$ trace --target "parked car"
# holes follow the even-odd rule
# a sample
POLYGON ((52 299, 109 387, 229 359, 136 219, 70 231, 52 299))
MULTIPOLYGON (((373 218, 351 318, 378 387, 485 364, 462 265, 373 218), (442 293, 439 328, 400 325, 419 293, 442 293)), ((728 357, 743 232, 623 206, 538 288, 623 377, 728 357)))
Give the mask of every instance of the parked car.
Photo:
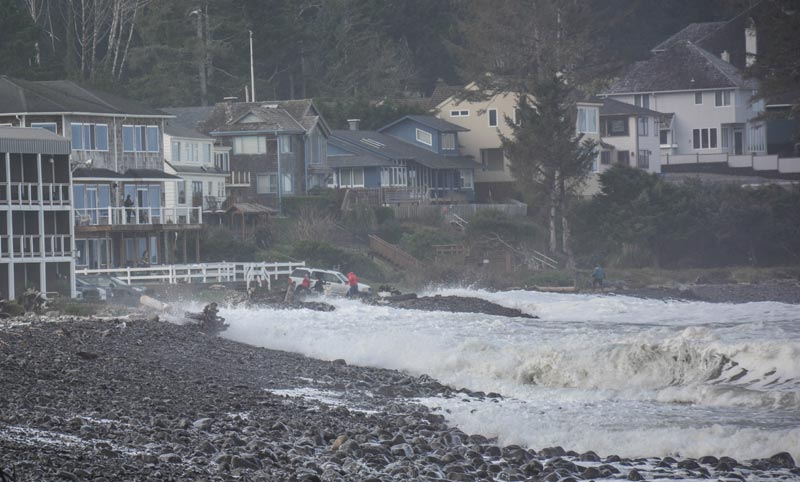
POLYGON ((101 275, 90 275, 88 276, 81 276, 76 278, 76 285, 79 280, 83 282, 88 286, 105 290, 107 295, 110 294, 108 298, 120 300, 131 299, 137 299, 142 295, 146 294, 146 289, 141 287, 131 285, 116 277, 101 275))
POLYGON ((82 300, 91 302, 98 301, 106 301, 108 298, 108 293, 106 289, 98 286, 95 286, 80 277, 76 277, 75 283, 76 287, 77 298, 82 300))
MULTIPOLYGON (((346 276, 337 271, 312 268, 298 268, 291 273, 290 278, 297 286, 300 286, 305 276, 308 275, 312 286, 320 276, 324 283, 324 293, 329 295, 346 296, 349 290, 349 284, 346 276)), ((360 293, 371 293, 371 286, 360 283, 358 285, 360 293)))

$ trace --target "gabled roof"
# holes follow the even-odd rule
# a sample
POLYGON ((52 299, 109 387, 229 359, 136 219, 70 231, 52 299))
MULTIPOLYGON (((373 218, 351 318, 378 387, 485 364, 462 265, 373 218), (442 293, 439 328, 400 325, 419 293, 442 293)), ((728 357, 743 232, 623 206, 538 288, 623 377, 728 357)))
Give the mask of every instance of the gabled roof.
POLYGON ((715 22, 693 23, 688 25, 681 30, 657 45, 651 49, 651 52, 656 53, 665 51, 679 42, 688 41, 697 44, 703 39, 716 31, 727 23, 723 21, 715 22))
POLYGON ((71 153, 71 145, 69 140, 61 136, 55 134, 45 129, 37 128, 4 127, 0 127, 0 153, 35 154, 67 155, 71 153))
POLYGON ((213 135, 221 135, 238 132, 263 132, 304 133, 318 127, 326 134, 331 131, 310 99, 253 102, 227 102, 219 103, 214 106, 168 108, 164 110, 176 116, 178 123, 187 128, 213 135), (250 115, 256 117, 259 122, 239 122, 250 115))
POLYGON ((411 160, 430 168, 439 169, 469 169, 478 166, 471 158, 454 156, 444 156, 416 146, 389 135, 374 131, 355 130, 333 130, 329 143, 341 149, 356 155, 372 155, 381 160, 411 160))
POLYGON ((447 84, 443 81, 438 81, 430 97, 430 101, 429 103, 431 108, 435 108, 451 97, 461 92, 466 88, 462 85, 456 86, 447 84))
POLYGON ((662 113, 612 99, 604 99, 602 105, 599 110, 600 116, 620 115, 637 116, 650 116, 661 117, 662 113))
POLYGON ((0 75, 0 113, 6 114, 41 113, 79 113, 115 116, 170 117, 167 113, 147 106, 138 102, 92 88, 84 87, 68 80, 46 81, 29 81, 0 75))
POLYGON ((646 92, 683 91, 705 89, 743 88, 754 88, 755 84, 750 79, 745 79, 737 68, 688 41, 683 41, 677 43, 667 50, 654 56, 650 59, 633 64, 624 75, 607 89, 606 94, 614 94, 646 92))
POLYGON ((164 131, 165 134, 173 137, 208 140, 212 140, 214 138, 209 137, 195 129, 179 123, 174 119, 172 119, 167 122, 164 131))
POLYGON ((393 126, 408 120, 410 120, 418 123, 440 132, 465 132, 470 130, 463 127, 433 116, 415 115, 407 115, 378 129, 378 132, 382 132, 393 126))

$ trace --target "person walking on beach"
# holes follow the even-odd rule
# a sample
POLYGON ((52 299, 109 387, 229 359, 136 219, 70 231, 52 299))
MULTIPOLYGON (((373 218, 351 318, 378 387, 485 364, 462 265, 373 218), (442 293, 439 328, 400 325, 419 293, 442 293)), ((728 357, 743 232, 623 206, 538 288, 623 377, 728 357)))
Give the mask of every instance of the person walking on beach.
POLYGON ((594 269, 592 275, 592 286, 594 290, 598 288, 602 290, 604 287, 604 280, 606 275, 604 269, 598 264, 594 269))
POLYGON ((347 297, 357 297, 359 292, 358 289, 358 278, 355 272, 350 271, 347 276, 349 287, 348 294, 347 292, 347 297))

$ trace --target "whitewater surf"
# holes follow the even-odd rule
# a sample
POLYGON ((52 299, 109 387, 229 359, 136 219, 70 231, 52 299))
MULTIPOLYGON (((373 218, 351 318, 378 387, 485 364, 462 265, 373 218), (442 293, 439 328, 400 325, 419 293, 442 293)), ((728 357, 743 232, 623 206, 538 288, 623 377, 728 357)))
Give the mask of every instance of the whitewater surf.
POLYGON ((416 375, 427 374, 451 386, 502 394, 504 399, 430 398, 418 400, 429 407, 441 409, 449 421, 466 432, 498 438, 500 444, 522 444, 535 448, 558 445, 579 452, 589 450, 628 457, 725 455, 741 459, 763 458, 785 450, 800 459, 800 311, 796 305, 769 302, 730 304, 650 300, 624 297, 526 292, 491 292, 459 288, 426 293, 478 297, 537 316, 541 319, 506 318, 477 314, 401 310, 341 299, 328 299, 337 307, 335 312, 232 308, 224 311, 231 328, 222 336, 245 343, 294 352, 325 360, 344 359, 351 364, 403 370, 416 375))

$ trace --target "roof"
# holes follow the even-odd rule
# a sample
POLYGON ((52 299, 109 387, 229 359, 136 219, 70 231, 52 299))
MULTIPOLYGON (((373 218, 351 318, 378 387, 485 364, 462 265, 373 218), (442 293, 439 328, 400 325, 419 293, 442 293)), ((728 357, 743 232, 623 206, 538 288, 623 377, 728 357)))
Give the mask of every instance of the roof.
POLYGON ((226 213, 236 212, 240 213, 257 214, 272 214, 277 212, 276 210, 259 204, 251 203, 233 203, 226 211, 226 213))
POLYGON ((100 179, 107 180, 118 180, 127 179, 127 176, 121 174, 109 169, 99 168, 85 168, 81 167, 74 170, 72 174, 73 179, 91 179, 96 180, 100 179))
POLYGON ((147 106, 141 103, 99 90, 82 86, 72 81, 65 80, 49 81, 29 81, 0 75, 0 113, 10 114, 25 113, 76 113, 99 114, 117 116, 163 117, 170 117, 167 113, 147 106))
POLYGON ((660 118, 662 114, 656 111, 640 107, 635 105, 622 102, 612 99, 604 99, 602 105, 599 110, 600 116, 620 115, 637 116, 655 116, 660 118))
POLYGON ((441 132, 465 132, 470 130, 468 129, 433 116, 417 115, 407 115, 382 127, 377 132, 381 132, 393 126, 408 120, 410 120, 441 132))
POLYGON ((369 154, 354 154, 352 155, 328 155, 327 160, 328 166, 332 168, 353 167, 374 167, 372 166, 387 167, 394 166, 395 164, 389 160, 378 158, 376 156, 369 154))
MULTIPOLYGON (((457 156, 444 156, 416 146, 389 135, 374 131, 354 130, 334 130, 331 135, 329 142, 335 146, 358 155, 370 155, 381 160, 409 160, 414 161, 424 166, 435 169, 470 169, 480 166, 470 158, 457 156)), ((383 165, 375 163, 371 165, 383 165)))
POLYGON ((164 130, 164 134, 174 137, 196 139, 200 139, 211 140, 212 138, 200 132, 194 128, 186 125, 182 125, 173 118, 166 123, 164 130))
POLYGON ((166 173, 164 171, 156 169, 129 169, 124 173, 123 177, 127 179, 140 180, 142 181, 147 180, 161 181, 168 180, 180 180, 181 178, 177 176, 166 173))
POLYGON ((710 34, 715 32, 728 22, 723 21, 715 22, 693 23, 688 25, 681 30, 651 49, 652 53, 663 52, 678 43, 684 41, 689 41, 695 43, 699 42, 710 34))
POLYGON ((739 69, 688 41, 682 41, 647 60, 634 63, 623 76, 608 88, 605 94, 617 94, 639 92, 655 92, 729 88, 754 88, 754 82, 744 78, 739 69))
POLYGON ((465 87, 462 85, 456 86, 447 84, 443 81, 437 81, 436 85, 430 97, 430 107, 433 108, 437 107, 442 103, 451 97, 463 91, 465 87))
POLYGON ((71 145, 70 140, 55 134, 45 129, 37 128, 0 127, 0 152, 8 153, 31 154, 67 155, 71 153, 71 145))
POLYGON ((186 173, 206 175, 226 175, 228 171, 224 171, 213 166, 208 168, 203 166, 189 166, 178 164, 168 163, 177 173, 186 173))
POLYGON ((324 132, 329 133, 330 129, 310 99, 271 101, 257 102, 222 102, 213 106, 193 107, 173 107, 163 109, 176 117, 175 124, 187 129, 213 135, 222 135, 238 132, 268 132, 305 133, 319 126, 324 132), (243 123, 239 121, 251 114, 260 121, 243 123))

